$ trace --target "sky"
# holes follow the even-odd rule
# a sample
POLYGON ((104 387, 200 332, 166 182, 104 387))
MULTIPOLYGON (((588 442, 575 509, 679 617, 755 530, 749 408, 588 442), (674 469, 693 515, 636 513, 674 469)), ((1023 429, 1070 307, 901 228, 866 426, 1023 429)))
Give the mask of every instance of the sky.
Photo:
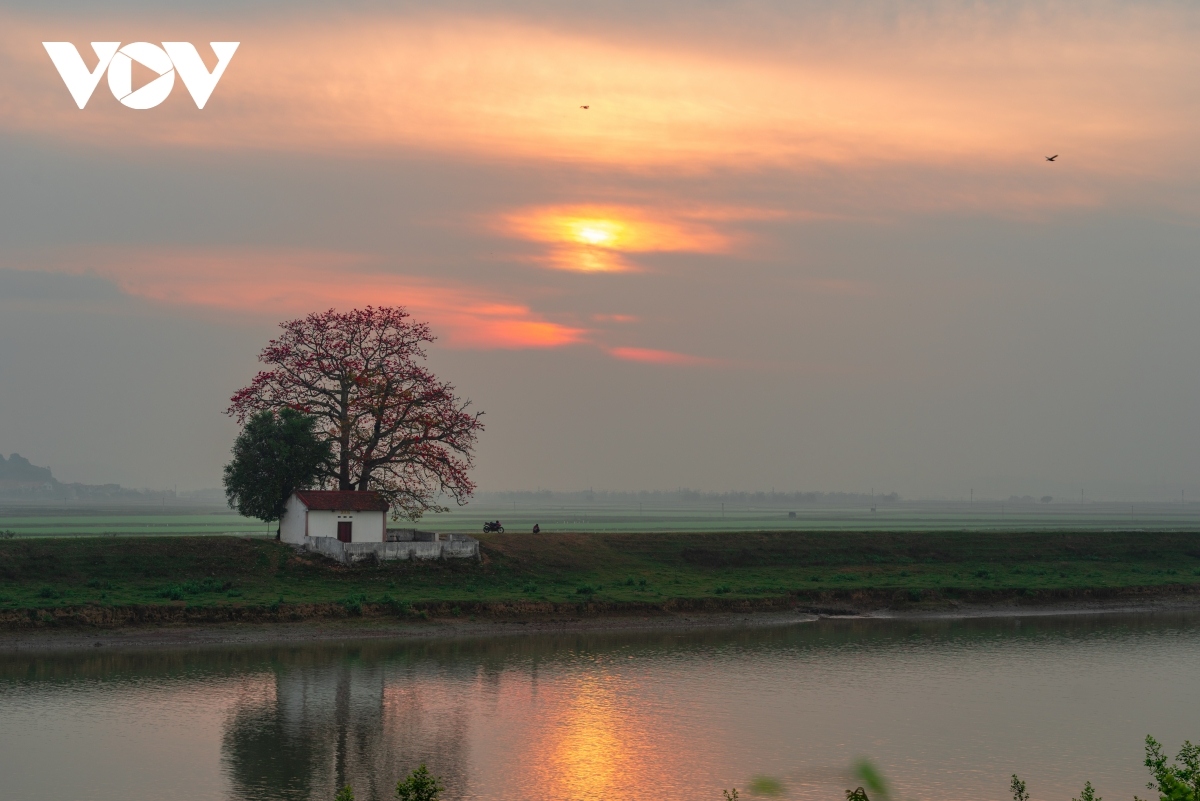
POLYGON ((909 498, 1023 494, 1172 500, 1200 490, 1199 345, 1200 8, 1185 2, 632 2, 256 3, 24 2, 0 1, 0 453, 18 452, 65 480, 184 490, 218 486, 237 425, 222 413, 281 321, 322 309, 401 304, 434 328, 429 365, 486 415, 474 475, 481 489, 896 491, 909 498), (92 68, 91 41, 192 41, 211 69, 211 41, 241 42, 206 105, 199 110, 180 81, 162 105, 140 111, 120 105, 104 80, 80 111, 41 42, 72 41, 92 68))

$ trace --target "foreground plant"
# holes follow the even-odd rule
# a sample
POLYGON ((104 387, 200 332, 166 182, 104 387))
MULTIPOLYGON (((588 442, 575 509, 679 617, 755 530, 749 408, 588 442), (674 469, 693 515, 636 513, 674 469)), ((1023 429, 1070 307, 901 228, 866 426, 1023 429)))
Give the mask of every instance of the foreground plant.
MULTIPOLYGON (((411 772, 405 779, 397 783, 395 794, 398 801, 439 801, 441 792, 445 789, 441 782, 440 777, 433 776, 428 771, 426 766, 423 762, 419 767, 411 772)), ((348 784, 338 791, 333 801, 356 801, 352 786, 348 784)), ((736 789, 732 797, 732 801, 737 801, 736 789)), ((726 799, 730 798, 726 792, 726 799)))
POLYGON ((1011 777, 1010 786, 1010 791, 1014 801, 1029 801, 1030 796, 1026 790, 1026 783, 1018 778, 1017 774, 1013 773, 1011 777))
MULTIPOLYGON (((861 759, 854 764, 853 773, 876 797, 885 801, 889 798, 890 793, 881 771, 876 768, 868 759, 861 759)), ((855 797, 854 801, 868 801, 865 789, 861 786, 855 791, 861 795, 855 797)), ((847 791, 848 799, 851 791, 847 791)))
MULTIPOLYGON (((1030 796, 1026 788, 1026 783, 1020 779, 1016 774, 1012 774, 1010 784, 1010 792, 1014 801, 1029 801, 1030 796)), ((1073 798, 1072 801, 1102 801, 1102 798, 1096 795, 1093 787, 1089 781, 1085 781, 1084 787, 1080 794, 1079 798, 1073 798)))
MULTIPOLYGON (((1200 801, 1200 747, 1186 740, 1178 753, 1175 763, 1168 765, 1160 743, 1148 735, 1145 742, 1146 755, 1144 763, 1155 779, 1147 784, 1147 788, 1158 792, 1160 801, 1200 801)), ((1141 801, 1135 795, 1135 801, 1141 801)))
POLYGON ((751 782, 750 790, 752 795, 767 796, 781 796, 784 792, 784 787, 782 782, 778 779, 773 777, 760 775, 753 778, 751 782))
POLYGON ((441 792, 445 789, 439 778, 430 774, 424 762, 405 779, 397 784, 395 795, 399 801, 438 801, 441 792))
MULTIPOLYGON (((1186 740, 1174 760, 1170 765, 1161 745, 1153 736, 1147 735, 1145 742, 1145 757, 1144 764, 1151 772, 1153 780, 1146 785, 1148 789, 1157 791, 1160 801, 1200 801, 1200 747, 1186 740)), ((1014 773, 1011 778, 1010 789, 1014 801, 1029 801, 1030 796, 1023 781, 1014 773)), ((1088 780, 1077 798, 1071 801, 1103 801, 1088 780)), ((1135 796, 1133 801, 1146 801, 1135 796)))

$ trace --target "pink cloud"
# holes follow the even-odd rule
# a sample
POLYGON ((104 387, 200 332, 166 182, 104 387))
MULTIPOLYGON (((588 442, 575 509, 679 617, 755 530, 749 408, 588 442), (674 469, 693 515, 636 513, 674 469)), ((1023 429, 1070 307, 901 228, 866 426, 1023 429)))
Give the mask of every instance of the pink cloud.
POLYGON ((85 251, 59 252, 50 257, 49 269, 65 272, 91 272, 110 279, 128 294, 161 304, 227 312, 288 317, 328 308, 351 308, 366 305, 404 305, 418 317, 429 321, 449 345, 470 348, 554 348, 584 342, 590 333, 585 329, 547 319, 522 303, 478 287, 377 271, 369 258, 355 253, 278 249, 243 249, 90 248, 85 251))
POLYGON ((618 359, 658 365, 687 366, 709 366, 717 364, 716 360, 663 350, 634 347, 617 347, 607 349, 608 353, 618 359))

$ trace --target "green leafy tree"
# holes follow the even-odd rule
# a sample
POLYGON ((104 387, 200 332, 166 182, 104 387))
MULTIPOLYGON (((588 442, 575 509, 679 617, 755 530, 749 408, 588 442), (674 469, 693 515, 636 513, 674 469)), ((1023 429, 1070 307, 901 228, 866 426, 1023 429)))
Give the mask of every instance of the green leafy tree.
POLYGON ((1162 746, 1149 734, 1146 738, 1146 757, 1144 763, 1155 779, 1147 784, 1147 788, 1158 792, 1161 801, 1200 801, 1200 747, 1185 741, 1178 754, 1175 763, 1167 765, 1167 756, 1163 753, 1162 746))
POLYGON ((396 791, 396 796, 399 801, 438 801, 441 792, 445 789, 439 778, 432 775, 428 772, 426 766, 423 762, 417 769, 410 773, 408 777, 397 784, 396 791))
POLYGON ((352 787, 349 785, 345 785, 336 795, 334 801, 355 801, 354 793, 352 787))
POLYGON ((1078 799, 1073 798, 1072 801, 1103 801, 1100 797, 1096 795, 1093 786, 1087 781, 1078 799))
POLYGON ((224 469, 224 485, 230 505, 244 515, 268 522, 281 520, 287 500, 294 491, 312 487, 331 457, 331 444, 314 433, 316 419, 288 407, 277 411, 264 411, 253 414, 236 440, 232 449, 233 459, 224 469))

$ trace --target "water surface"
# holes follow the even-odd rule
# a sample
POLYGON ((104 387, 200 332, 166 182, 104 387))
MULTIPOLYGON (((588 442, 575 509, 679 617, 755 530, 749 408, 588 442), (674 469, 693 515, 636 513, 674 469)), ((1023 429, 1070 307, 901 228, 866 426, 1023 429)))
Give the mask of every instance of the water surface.
POLYGON ((396 780, 422 761, 445 779, 448 799, 721 799, 721 788, 747 788, 756 774, 778 777, 788 798, 841 800, 852 760, 867 755, 883 769, 902 799, 1003 799, 1013 771, 1027 780, 1035 801, 1073 798, 1088 779, 1108 801, 1145 796, 1142 739, 1151 732, 1174 752, 1184 738, 1200 739, 1200 616, 1132 615, 953 622, 826 621, 775 628, 678 632, 541 635, 473 640, 359 643, 129 652, 95 649, 82 654, 0 656, 0 777, 6 799, 73 799, 332 799, 338 785, 353 783, 359 800, 390 798, 396 780))

